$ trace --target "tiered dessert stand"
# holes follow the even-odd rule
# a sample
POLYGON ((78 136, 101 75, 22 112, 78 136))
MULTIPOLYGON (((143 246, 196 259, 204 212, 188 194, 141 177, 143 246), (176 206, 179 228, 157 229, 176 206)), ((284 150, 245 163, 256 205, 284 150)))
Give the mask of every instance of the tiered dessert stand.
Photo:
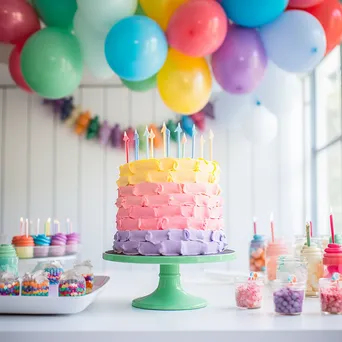
POLYGON ((137 308, 151 310, 163 310, 167 311, 176 310, 190 310, 202 308, 207 306, 207 300, 186 293, 182 288, 180 278, 180 264, 188 264, 209 263, 226 262, 235 259, 235 252, 232 250, 225 250, 227 251, 217 254, 210 255, 190 256, 132 256, 114 253, 113 251, 108 251, 103 254, 103 259, 108 261, 125 263, 148 264, 160 264, 159 283, 157 289, 149 295, 132 300, 132 306, 137 308))

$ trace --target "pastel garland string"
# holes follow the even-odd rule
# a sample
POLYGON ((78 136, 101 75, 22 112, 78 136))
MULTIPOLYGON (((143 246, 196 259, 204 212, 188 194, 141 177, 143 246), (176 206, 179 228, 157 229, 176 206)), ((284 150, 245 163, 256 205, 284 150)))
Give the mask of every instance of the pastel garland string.
MULTIPOLYGON (((161 126, 151 123, 145 126, 141 125, 137 127, 129 127, 121 129, 119 124, 110 125, 107 120, 101 121, 98 115, 93 115, 89 110, 85 111, 79 105, 75 105, 73 97, 68 97, 55 100, 44 99, 43 104, 51 107, 54 114, 58 115, 60 120, 67 126, 73 129, 78 136, 85 136, 87 140, 98 140, 104 146, 111 146, 114 148, 124 148, 123 137, 125 131, 133 148, 134 141, 134 132, 137 131, 140 136, 143 136, 146 127, 155 133, 155 147, 158 148, 162 147, 162 143, 161 126)), ((188 136, 192 136, 192 128, 194 124, 200 132, 205 130, 205 121, 206 117, 213 119, 215 118, 212 104, 208 103, 201 111, 189 116, 183 116, 177 121, 170 119, 166 122, 166 126, 170 131, 170 136, 173 141, 177 141, 177 134, 176 130, 179 122, 183 130, 188 136)), ((144 139, 140 139, 139 150, 145 149, 145 144, 144 139)))

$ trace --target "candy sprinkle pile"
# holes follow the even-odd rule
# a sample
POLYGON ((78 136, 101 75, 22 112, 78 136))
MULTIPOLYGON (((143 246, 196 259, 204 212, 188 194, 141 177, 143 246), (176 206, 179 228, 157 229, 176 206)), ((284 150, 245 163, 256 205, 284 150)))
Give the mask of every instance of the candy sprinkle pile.
POLYGON ((44 281, 40 283, 38 283, 34 281, 23 281, 22 286, 22 296, 48 296, 49 288, 49 283, 48 281, 44 281))
POLYGON ((59 296, 65 297, 74 296, 82 296, 86 294, 86 289, 85 282, 82 278, 83 281, 71 280, 60 281, 59 286, 59 296))
POLYGON ((260 308, 262 303, 262 293, 260 285, 259 285, 253 281, 248 281, 247 283, 238 285, 236 288, 235 292, 236 302, 238 307, 241 308, 253 309, 260 308))
POLYGON ((328 313, 331 314, 342 314, 342 289, 337 286, 330 286, 332 287, 325 288, 321 288, 320 290, 321 308, 322 312, 328 313))
POLYGON ((19 296, 20 290, 20 285, 19 281, 15 281, 11 282, 8 282, 0 283, 0 296, 19 296))
POLYGON ((52 267, 50 268, 45 268, 44 271, 48 273, 48 277, 50 284, 52 284, 54 285, 59 283, 59 280, 63 272, 63 268, 60 268, 52 267))
POLYGON ((275 312, 285 315, 296 315, 301 314, 302 310, 303 303, 304 297, 304 290, 294 289, 290 287, 284 287, 279 290, 274 292, 273 296, 275 308, 275 312))

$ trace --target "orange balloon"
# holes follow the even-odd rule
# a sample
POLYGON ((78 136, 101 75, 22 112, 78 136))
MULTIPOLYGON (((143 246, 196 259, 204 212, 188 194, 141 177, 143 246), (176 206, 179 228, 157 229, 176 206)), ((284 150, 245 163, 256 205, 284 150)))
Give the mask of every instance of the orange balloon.
POLYGON ((152 124, 150 125, 149 126, 149 130, 150 132, 151 128, 155 135, 154 140, 154 146, 155 148, 159 148, 163 146, 163 140, 162 136, 160 132, 160 129, 153 124, 152 124))
POLYGON ((327 43, 326 54, 327 54, 342 42, 342 6, 338 0, 325 0, 324 2, 316 6, 308 8, 304 10, 316 17, 322 25, 324 29, 326 35, 327 43))

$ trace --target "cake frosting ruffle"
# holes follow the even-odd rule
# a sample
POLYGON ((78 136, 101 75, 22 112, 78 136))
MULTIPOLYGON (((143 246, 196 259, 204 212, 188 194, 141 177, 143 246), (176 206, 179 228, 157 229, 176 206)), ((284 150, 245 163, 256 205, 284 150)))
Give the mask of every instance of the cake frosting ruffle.
POLYGON ((167 256, 186 255, 194 255, 215 254, 223 251, 227 246, 226 236, 223 231, 204 231, 192 229, 186 229, 182 230, 176 229, 169 229, 171 230, 147 231, 118 231, 115 235, 113 248, 116 253, 123 253, 129 255, 163 255, 167 256))

